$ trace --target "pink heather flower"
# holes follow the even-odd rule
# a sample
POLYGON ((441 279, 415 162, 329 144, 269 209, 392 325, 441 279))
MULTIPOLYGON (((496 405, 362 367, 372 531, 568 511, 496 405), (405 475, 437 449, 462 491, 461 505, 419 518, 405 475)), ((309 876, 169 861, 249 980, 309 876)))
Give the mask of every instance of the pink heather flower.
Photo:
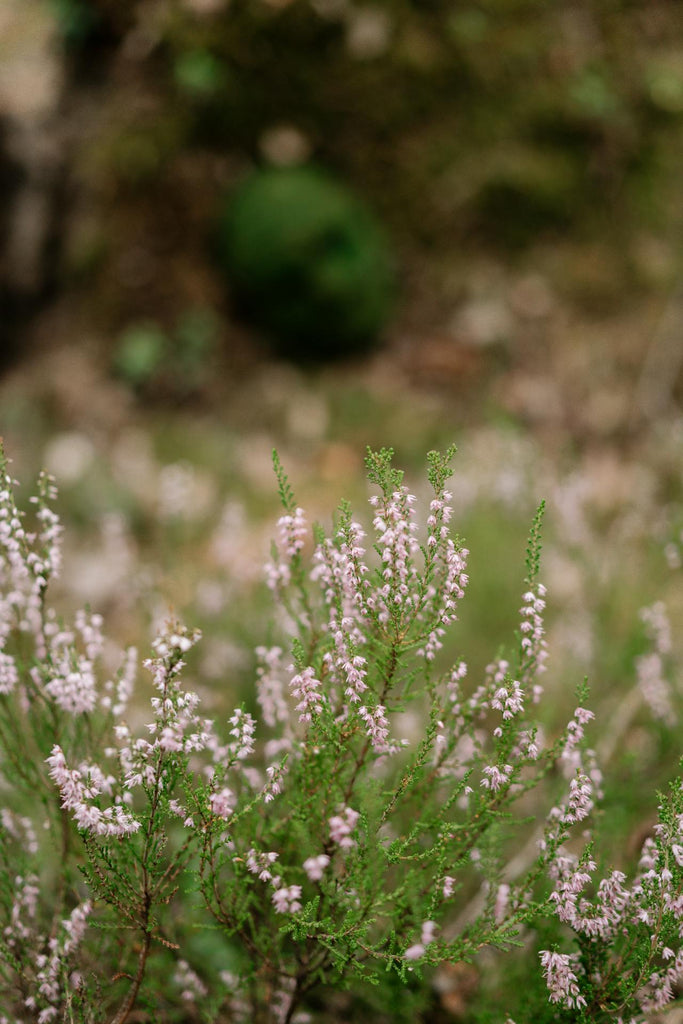
POLYGON ((86 829, 96 834, 104 836, 124 836, 138 831, 141 826, 139 821, 125 811, 121 804, 116 804, 103 810, 88 802, 102 793, 110 793, 113 777, 105 777, 98 766, 83 764, 78 769, 68 770, 63 752, 59 746, 55 745, 50 756, 46 760, 50 768, 49 774, 60 790, 63 807, 72 811, 77 827, 86 829))
MULTIPOLYGON (((452 493, 445 490, 433 498, 430 503, 430 513, 427 521, 428 537, 433 539, 433 543, 427 545, 430 547, 436 546, 438 542, 436 534, 438 529, 441 525, 449 522, 452 517, 452 507, 446 503, 452 500, 452 493)), ((444 535, 439 533, 439 538, 444 539, 444 535)))
POLYGON ((609 877, 601 880, 599 884, 597 898, 592 908, 592 916, 588 912, 587 908, 581 907, 583 915, 582 930, 586 935, 598 937, 604 941, 610 940, 618 929, 622 925, 625 911, 630 902, 631 894, 628 890, 624 888, 625 876, 621 871, 613 870, 609 877))
POLYGON ((659 859, 659 852, 655 842, 651 837, 647 837, 644 842, 641 852, 638 867, 638 874, 643 875, 648 872, 656 869, 659 859))
POLYGON ((421 942, 424 947, 435 941, 434 933, 438 926, 436 922, 432 921, 426 921, 422 923, 421 936, 421 942))
POLYGON ((226 820, 232 815, 235 805, 235 797, 233 793, 229 788, 225 787, 220 791, 212 794, 209 801, 213 814, 226 820))
POLYGON ((244 712, 240 709, 236 709, 229 721, 231 728, 228 734, 234 738, 230 746, 232 755, 238 760, 245 760, 254 751, 254 736, 256 725, 255 721, 249 713, 244 712))
POLYGON ((457 548, 453 540, 448 540, 446 562, 447 572, 443 590, 443 611, 440 619, 444 625, 455 621, 456 617, 455 612, 456 602, 464 597, 464 590, 470 580, 465 570, 466 570, 469 551, 465 548, 457 548))
POLYGON ((61 536, 63 531, 57 514, 45 504, 49 501, 55 501, 57 497, 57 488, 54 478, 43 471, 39 478, 39 495, 29 500, 38 506, 36 514, 36 518, 40 524, 37 537, 39 547, 43 549, 42 557, 33 552, 31 560, 34 575, 38 578, 42 576, 46 578, 58 576, 61 566, 61 536))
POLYGON ((328 865, 330 861, 330 857, 324 854, 308 858, 303 864, 304 870, 311 881, 319 881, 322 877, 325 869, 328 865))
POLYGON ((453 668, 446 682, 446 689, 452 712, 456 716, 462 712, 461 703, 463 699, 461 684, 462 680, 466 677, 468 669, 467 665, 464 661, 460 660, 453 668))
POLYGON ((427 661, 432 661, 438 650, 442 648, 441 638, 445 632, 444 627, 457 619, 456 611, 457 603, 464 595, 464 591, 469 579, 466 569, 469 552, 466 548, 458 548, 452 539, 447 539, 445 551, 445 578, 439 591, 432 587, 427 599, 433 602, 439 596, 440 604, 432 610, 436 620, 435 624, 428 633, 425 646, 416 652, 427 661))
POLYGON ((584 726, 595 717, 592 711, 579 707, 574 710, 574 717, 567 723, 567 736, 564 747, 560 755, 561 759, 574 770, 580 765, 580 760, 578 766, 576 756, 579 745, 584 738, 584 726))
POLYGON ((84 657, 79 657, 74 661, 73 651, 66 649, 53 653, 53 666, 59 674, 52 677, 45 685, 45 691, 62 710, 74 715, 91 712, 95 707, 97 700, 96 682, 92 663, 84 657))
POLYGON ((511 774, 513 769, 511 765, 501 765, 487 766, 483 768, 483 773, 486 777, 480 781, 481 786, 494 792, 509 783, 511 774))
POLYGON ((523 699, 524 695, 521 687, 518 681, 506 678, 503 685, 497 689, 491 702, 491 707, 502 712, 502 716, 504 720, 508 720, 523 710, 523 699))
POLYGON ((584 725, 593 720, 595 716, 593 712, 583 708, 579 707, 575 709, 574 715, 576 720, 580 725, 584 725))
POLYGON ((520 611, 522 618, 520 626, 521 638, 520 642, 524 661, 522 680, 523 685, 530 685, 534 676, 542 673, 546 670, 547 648, 543 619, 543 612, 545 608, 545 601, 546 589, 541 583, 535 585, 535 590, 529 590, 523 596, 523 605, 520 611))
POLYGON ((157 720, 147 726, 150 733, 157 736, 153 749, 157 748, 166 752, 186 752, 199 751, 210 745, 210 736, 207 730, 207 723, 199 719, 196 712, 200 699, 196 693, 189 691, 183 692, 175 679, 168 683, 164 698, 154 697, 150 700, 157 720))
POLYGON ((91 613, 81 609, 76 612, 74 620, 75 629, 80 636, 84 646, 86 657, 91 661, 95 661, 102 653, 104 646, 104 639, 102 631, 103 619, 99 613, 91 613))
MULTIPOLYGON (((90 903, 86 902, 76 907, 68 919, 62 921, 62 930, 48 940, 47 945, 48 952, 35 955, 36 974, 35 972, 36 994, 26 998, 24 1004, 27 1009, 38 1010, 37 1020, 38 1024, 45 1024, 58 1018, 65 994, 64 989, 65 960, 76 950, 84 936, 91 907, 90 903)), ((74 973, 68 981, 73 985, 74 973)))
POLYGON ((645 625, 648 638, 654 642, 655 651, 660 654, 668 654, 671 650, 671 628, 665 605, 661 600, 651 606, 642 608, 638 614, 645 625))
POLYGON ((358 703, 361 699, 360 695, 368 688, 365 681, 366 673, 366 659, 361 655, 357 653, 357 638, 352 636, 350 631, 353 626, 353 620, 349 617, 344 616, 340 624, 334 616, 330 619, 329 628, 335 646, 334 665, 340 678, 344 679, 346 683, 345 694, 351 702, 358 703))
POLYGON ((30 818, 18 815, 6 808, 0 809, 0 827, 26 850, 32 854, 37 853, 39 848, 35 831, 30 818))
POLYGON ((585 1007, 587 1002, 580 993, 580 989, 577 977, 572 968, 578 967, 579 955, 554 953, 546 950, 539 953, 547 985, 550 993, 549 998, 550 1002, 559 1003, 569 1009, 585 1007))
POLYGON ((404 954, 404 958, 410 960, 418 960, 425 954, 425 946, 420 942, 409 947, 404 954))
POLYGON ((6 695, 12 692, 18 684, 19 678, 15 662, 12 656, 0 650, 0 694, 6 695))
POLYGON ((204 998, 208 995, 208 990, 197 974, 184 959, 180 959, 177 963, 173 978, 174 982, 181 990, 181 999, 190 1004, 196 1004, 197 1000, 204 998))
POLYGON ((272 900, 278 913, 296 913, 301 910, 302 906, 300 902, 300 898, 302 890, 300 885, 290 885, 292 886, 276 889, 272 895, 272 900))
POLYGON ((443 897, 446 899, 450 898, 453 894, 455 890, 455 879, 451 876, 445 876, 443 880, 443 889, 442 887, 443 897))
POLYGON ((194 824, 194 818, 188 813, 186 808, 176 799, 171 799, 169 802, 169 810, 183 821, 184 826, 188 828, 192 828, 194 824))
POLYGON ((379 705, 372 711, 364 706, 358 709, 358 713, 365 723, 368 736, 375 751, 379 754, 392 754, 400 749, 400 745, 388 742, 389 726, 384 705, 379 705))
POLYGON ((283 761, 279 764, 271 765, 266 768, 267 780, 261 792, 265 803, 269 803, 273 800, 275 796, 281 793, 282 786, 282 782, 288 770, 286 762, 283 761))
POLYGON ((63 953, 68 954, 79 946, 84 936, 87 927, 88 919, 92 910, 92 905, 90 901, 87 901, 74 908, 69 918, 62 921, 62 925, 67 935, 67 937, 63 944, 63 953))
POLYGON ((589 778, 584 773, 579 772, 576 778, 571 780, 569 799, 561 819, 564 824, 573 824, 584 820, 590 813, 594 807, 593 794, 593 787, 589 778))
POLYGON ((562 921, 579 932, 583 930, 583 900, 579 910, 579 898, 584 888, 591 882, 591 874, 596 868, 595 862, 589 860, 585 865, 585 871, 578 868, 575 858, 558 854, 550 873, 555 879, 555 888, 550 895, 550 900, 554 903, 557 916, 562 921))
POLYGON ((260 880, 265 882, 272 880, 273 876, 270 868, 278 858, 277 852, 259 852, 252 848, 248 851, 247 858, 247 868, 252 874, 257 874, 260 880))
POLYGON ((262 646, 256 648, 256 653, 260 663, 257 669, 257 699, 260 706, 264 721, 270 728, 274 728, 279 722, 286 725, 289 721, 289 708, 285 699, 283 682, 281 677, 282 667, 282 649, 278 647, 267 648, 262 646))
POLYGON ((405 487, 401 487, 380 505, 380 499, 375 496, 369 502, 379 508, 373 520, 373 526, 378 535, 377 546, 383 567, 382 575, 385 582, 372 602, 379 614, 380 621, 388 622, 393 610, 405 606, 409 609, 416 600, 416 569, 411 560, 419 550, 419 545, 414 535, 417 529, 413 507, 416 499, 405 487))
POLYGON ((39 495, 29 500, 38 506, 37 517, 40 525, 37 534, 29 535, 23 527, 23 514, 17 509, 12 492, 14 480, 4 471, 0 483, 0 575, 3 585, 3 593, 0 597, 0 650, 12 628, 31 635, 35 645, 35 655, 38 660, 44 659, 47 653, 44 634, 43 591, 50 576, 57 573, 60 561, 60 527, 56 516, 45 504, 56 496, 56 490, 48 477, 42 475, 39 481, 39 495))
POLYGON ((310 575, 310 579, 320 584, 325 602, 330 610, 331 618, 335 618, 340 607, 345 613, 357 608, 365 615, 369 609, 366 600, 366 593, 370 585, 366 577, 369 569, 359 561, 364 550, 356 544, 351 532, 347 541, 342 530, 338 535, 341 545, 340 550, 329 538, 316 547, 313 557, 314 566, 310 575), (352 551, 356 552, 356 559, 352 555, 352 551))
POLYGON ((285 556, 291 560, 303 549, 307 532, 307 523, 303 509, 297 507, 293 516, 285 515, 278 520, 280 549, 285 556))
POLYGON ((297 508, 293 516, 285 515, 278 520, 278 535, 276 547, 278 560, 267 563, 265 568, 267 584, 271 590, 276 591, 286 587, 291 579, 291 562, 297 556, 304 546, 307 530, 305 515, 301 508, 297 508))
POLYGON ((510 887, 507 883, 502 883, 498 886, 494 906, 494 920, 499 924, 503 922, 507 913, 510 893, 510 887))
POLYGON ((363 656, 356 654, 341 662, 341 667, 345 675, 347 683, 345 694, 351 701, 357 703, 360 699, 360 694, 368 688, 365 682, 366 670, 365 671, 366 660, 363 656))
POLYGON ((539 747, 537 739, 529 730, 521 730, 518 735, 518 741, 512 751, 513 757, 522 759, 527 758, 530 760, 537 760, 539 756, 539 747))
POLYGON ((111 709, 114 717, 119 718, 124 715, 133 693, 137 673, 138 661, 138 649, 132 645, 125 652, 124 664, 120 672, 116 688, 116 702, 111 709))
POLYGON ((300 712, 299 721, 309 723, 312 719, 313 714, 319 714, 321 710, 322 696, 318 691, 321 685, 320 681, 315 677, 313 668, 307 667, 300 673, 292 677, 289 685, 293 698, 299 698, 299 702, 296 706, 296 711, 300 712))
POLYGON ((31 932, 28 922, 35 919, 40 891, 38 887, 38 877, 30 874, 25 880, 22 876, 15 876, 14 881, 14 894, 10 918, 10 923, 4 930, 3 934, 11 949, 19 943, 30 938, 31 932))
POLYGON ((671 701, 671 687, 664 677, 664 672, 661 655, 656 651, 638 657, 635 661, 638 684, 644 699, 654 718, 670 726, 674 726, 678 720, 671 701))
POLYGON ((365 534, 360 524, 352 520, 345 528, 338 533, 339 549, 336 561, 342 589, 348 603, 353 606, 357 607, 362 614, 367 615, 369 610, 366 601, 366 596, 371 586, 367 577, 370 571, 364 561, 365 549, 362 544, 365 534))
POLYGON ((673 1000, 673 985, 678 981, 683 969, 683 965, 679 964, 680 953, 674 964, 665 971, 653 972, 646 983, 638 994, 638 998, 642 1011, 649 1013, 660 1010, 673 1000))
POLYGON ((343 849, 349 849, 355 846, 356 842, 351 838, 351 834, 355 827, 359 817, 359 813, 348 807, 343 811, 343 815, 335 816, 329 820, 330 834, 330 838, 343 849))

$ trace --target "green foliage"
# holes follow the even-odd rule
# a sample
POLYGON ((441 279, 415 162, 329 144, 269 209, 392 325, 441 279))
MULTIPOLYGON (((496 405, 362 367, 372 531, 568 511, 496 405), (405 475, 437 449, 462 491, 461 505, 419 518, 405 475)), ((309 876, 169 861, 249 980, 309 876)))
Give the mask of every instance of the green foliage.
POLYGON ((205 49, 197 49, 181 54, 174 65, 174 78, 180 91, 195 99, 203 99, 211 96, 217 92, 223 83, 225 76, 223 65, 211 52, 205 49))
POLYGON ((493 157, 477 192, 475 202, 475 221, 480 231, 488 238, 511 249, 522 248, 529 245, 541 234, 568 228, 576 217, 580 206, 581 174, 565 154, 523 153, 504 154, 502 159, 493 157))
POLYGON ((219 225, 217 244, 219 258, 238 303, 247 316, 270 335, 277 350, 294 360, 325 360, 366 350, 375 343, 389 313, 394 293, 391 255, 377 223, 359 199, 325 172, 313 167, 259 170, 229 199, 219 225))
POLYGON ((168 391, 178 394, 188 394, 206 382, 210 359, 215 347, 218 330, 218 319, 209 307, 188 308, 178 320, 173 331, 167 334, 155 321, 145 321, 132 324, 119 337, 113 356, 112 364, 114 372, 136 390, 150 392, 155 390, 168 391))
POLYGON ((51 0, 51 5, 54 11, 59 31, 64 42, 67 47, 75 47, 83 45, 87 40, 92 31, 98 27, 100 19, 96 8, 87 0, 51 0))
POLYGON ((114 371, 136 389, 148 383, 159 370, 163 362, 168 342, 165 334, 158 325, 152 322, 142 322, 131 326, 124 331, 118 341, 113 361, 114 371))
POLYGON ((539 506, 534 517, 531 528, 527 547, 526 558, 527 575, 526 582, 529 586, 533 585, 537 579, 540 567, 540 559, 542 546, 541 539, 541 534, 543 519, 545 512, 545 500, 539 506))

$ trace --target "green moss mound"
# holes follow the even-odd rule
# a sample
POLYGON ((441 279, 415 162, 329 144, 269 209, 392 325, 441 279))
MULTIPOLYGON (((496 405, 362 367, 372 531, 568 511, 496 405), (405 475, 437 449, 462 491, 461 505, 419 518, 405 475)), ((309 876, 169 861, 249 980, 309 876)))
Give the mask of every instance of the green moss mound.
POLYGON ((277 351, 291 359, 322 361, 360 352, 373 347, 393 305, 394 279, 391 256, 381 230, 370 212, 353 194, 319 169, 307 167, 292 169, 270 169, 255 173, 229 201, 219 227, 218 252, 240 311, 270 336, 277 351))

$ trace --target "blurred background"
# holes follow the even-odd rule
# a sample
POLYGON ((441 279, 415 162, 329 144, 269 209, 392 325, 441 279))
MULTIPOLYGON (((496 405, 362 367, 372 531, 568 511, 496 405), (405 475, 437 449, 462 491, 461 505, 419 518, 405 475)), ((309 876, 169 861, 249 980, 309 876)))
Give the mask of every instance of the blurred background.
POLYGON ((450 649, 470 661, 473 680, 516 629, 526 535, 537 502, 548 501, 542 578, 549 586, 549 731, 558 728, 586 674, 601 726, 594 739, 608 776, 606 800, 632 853, 653 812, 652 789, 672 775, 680 751, 683 516, 683 4, 671 0, 3 0, 0 7, 0 429, 24 494, 41 465, 58 477, 67 548, 60 600, 65 609, 88 603, 105 613, 113 637, 146 645, 153 625, 172 608, 206 633, 197 669, 206 704, 220 711, 251 691, 253 647, 271 636, 272 610, 261 571, 278 512, 270 452, 276 445, 302 506, 327 525, 340 498, 350 497, 363 517, 365 445, 392 445, 417 495, 425 495, 424 456, 428 449, 458 443, 453 489, 458 528, 471 550, 472 586, 450 649), (661 627, 663 615, 673 623, 668 648, 661 627))

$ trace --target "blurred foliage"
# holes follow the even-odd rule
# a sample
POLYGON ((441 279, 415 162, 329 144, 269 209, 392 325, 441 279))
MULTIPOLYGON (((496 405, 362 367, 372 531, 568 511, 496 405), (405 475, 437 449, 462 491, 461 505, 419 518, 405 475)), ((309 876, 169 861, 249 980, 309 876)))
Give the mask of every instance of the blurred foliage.
POLYGON ((373 344, 388 315, 393 289, 390 253, 372 216, 350 192, 315 167, 264 170, 253 175, 230 200, 219 229, 218 252, 239 303, 251 319, 271 334, 278 349, 293 359, 322 360, 359 352, 373 344))
POLYGON ((51 0, 60 34, 62 39, 67 47, 79 47, 84 45, 99 23, 99 15, 95 6, 86 0, 51 0))
MULTIPOLYGON (((75 75, 74 88, 96 84, 99 120, 81 152, 79 172, 92 194, 110 204, 102 228, 112 240, 104 265, 92 271, 102 282, 143 231, 150 242, 174 232, 181 245, 167 250, 174 266, 184 259, 212 275, 207 239, 225 188, 235 188, 251 168, 264 162, 290 166, 311 159, 333 172, 377 212, 392 239, 403 274, 406 304, 438 290, 442 277, 453 282, 474 257, 492 252, 502 261, 518 261, 537 244, 603 247, 587 305, 600 311, 633 293, 638 240, 646 231, 677 244, 683 221, 678 170, 683 153, 683 7, 660 0, 646 7, 623 0, 582 4, 528 0, 379 0, 372 4, 343 0, 56 0, 75 75), (272 141, 283 130, 295 139, 294 152, 272 141)), ((160 310, 198 300, 194 285, 149 288, 139 309, 121 289, 111 310, 117 326, 132 319, 156 318, 160 310)), ((576 304, 583 305, 582 284, 565 284, 576 304)), ((211 303, 217 294, 215 280, 202 295, 211 303)))
POLYGON ((481 209, 487 235, 498 223, 500 244, 521 241, 498 217, 500 202, 514 219, 531 210, 527 244, 542 230, 561 228, 600 212, 611 189, 619 190, 625 178, 650 163, 657 126, 653 106, 675 115, 681 81, 675 69, 642 61, 650 48, 636 5, 616 2, 602 5, 542 4, 535 0, 493 0, 459 5, 396 0, 369 6, 299 0, 274 5, 263 0, 236 0, 206 19, 193 15, 191 2, 168 19, 165 42, 177 66, 190 58, 202 75, 205 103, 194 124, 197 139, 213 145, 255 149, 261 132, 273 123, 292 122, 310 135, 321 157, 363 183, 395 213, 407 215, 411 229, 440 233, 455 226, 477 232, 481 209), (511 147, 526 154, 513 175, 494 202, 491 197, 505 180, 511 147), (634 63, 632 46, 637 42, 642 54, 634 63), (224 85, 218 87, 219 68, 224 68, 224 85), (518 198, 524 209, 518 213, 513 206, 518 198), (439 229, 445 206, 449 215, 439 229))
POLYGON ((211 309, 201 307, 187 309, 177 322, 174 330, 167 334, 156 322, 146 321, 131 324, 120 335, 113 356, 113 368, 115 373, 135 389, 149 394, 158 391, 180 397, 188 395, 206 383, 211 355, 215 349, 219 326, 217 318, 211 309))

